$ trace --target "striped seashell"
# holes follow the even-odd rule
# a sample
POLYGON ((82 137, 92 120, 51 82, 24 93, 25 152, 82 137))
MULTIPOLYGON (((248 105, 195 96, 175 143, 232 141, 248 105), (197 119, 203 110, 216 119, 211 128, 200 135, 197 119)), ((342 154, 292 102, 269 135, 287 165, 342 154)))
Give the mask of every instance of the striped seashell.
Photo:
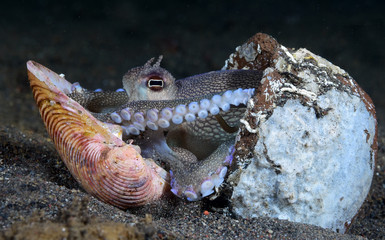
POLYGON ((79 104, 65 95, 71 92, 71 84, 62 77, 34 61, 27 61, 28 76, 34 97, 47 130, 55 145, 62 159, 74 177, 88 193, 107 203, 123 209, 130 207, 143 205, 157 200, 169 189, 168 180, 168 173, 149 159, 143 159, 140 154, 140 147, 128 144, 121 140, 122 130, 120 126, 104 123, 97 120, 79 104))

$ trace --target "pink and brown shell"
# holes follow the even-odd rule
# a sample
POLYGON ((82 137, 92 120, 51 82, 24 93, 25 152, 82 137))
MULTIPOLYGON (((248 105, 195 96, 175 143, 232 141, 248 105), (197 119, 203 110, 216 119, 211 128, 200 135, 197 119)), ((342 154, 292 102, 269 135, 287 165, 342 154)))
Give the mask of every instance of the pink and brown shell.
POLYGON ((143 205, 158 200, 169 187, 167 181, 168 173, 157 165, 150 159, 143 159, 138 146, 127 144, 121 139, 121 127, 114 125, 110 125, 100 122, 76 102, 65 95, 71 91, 71 84, 62 77, 41 65, 29 60, 27 64, 28 76, 34 97, 47 130, 54 143, 57 150, 71 173, 87 192, 105 202, 123 209, 130 207, 143 205))

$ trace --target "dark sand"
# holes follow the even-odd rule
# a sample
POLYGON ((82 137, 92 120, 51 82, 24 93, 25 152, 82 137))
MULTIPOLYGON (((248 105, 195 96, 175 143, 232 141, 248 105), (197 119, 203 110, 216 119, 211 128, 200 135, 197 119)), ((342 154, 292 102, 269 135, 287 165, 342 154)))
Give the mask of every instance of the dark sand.
POLYGON ((68 231, 70 239, 120 235, 141 238, 176 239, 244 239, 267 238, 294 239, 357 239, 364 237, 371 239, 385 238, 385 131, 383 124, 385 113, 384 83, 385 49, 383 45, 385 34, 384 4, 374 2, 356 4, 351 1, 336 3, 322 1, 322 4, 294 4, 265 1, 252 1, 248 4, 225 4, 219 1, 208 4, 202 1, 196 6, 177 2, 166 6, 157 1, 125 3, 117 1, 94 1, 79 3, 68 1, 64 7, 49 1, 39 1, 35 3, 13 1, 7 4, 0 3, 0 231, 0 238, 14 236, 31 239, 44 231, 46 239, 59 238, 68 231), (86 88, 115 89, 121 87, 121 77, 129 68, 144 64, 149 58, 163 54, 164 58, 162 65, 178 78, 219 69, 232 51, 257 32, 264 32, 270 34, 287 47, 305 47, 348 71, 373 99, 379 119, 379 148, 376 170, 370 194, 347 234, 341 234, 313 226, 267 218, 249 219, 235 219, 222 199, 212 202, 208 200, 191 203, 182 202, 175 199, 163 201, 146 207, 124 211, 102 203, 85 193, 71 176, 58 156, 46 132, 33 99, 26 76, 25 61, 32 59, 59 73, 65 73, 67 79, 73 82, 79 81, 86 88))

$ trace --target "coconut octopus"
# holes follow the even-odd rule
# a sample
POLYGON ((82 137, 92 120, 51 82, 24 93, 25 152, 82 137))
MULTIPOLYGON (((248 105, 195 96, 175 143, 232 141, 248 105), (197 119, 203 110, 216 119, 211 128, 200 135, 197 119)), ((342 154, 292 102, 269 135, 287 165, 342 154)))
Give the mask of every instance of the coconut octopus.
POLYGON ((233 161, 234 143, 240 120, 245 111, 247 102, 252 96, 260 81, 262 74, 256 70, 230 70, 214 71, 177 80, 165 69, 160 66, 162 55, 153 65, 154 59, 150 60, 142 66, 131 69, 123 76, 123 88, 116 91, 91 91, 81 87, 79 83, 71 83, 64 79, 64 75, 59 75, 37 63, 32 61, 27 62, 29 80, 44 123, 60 155, 72 174, 87 192, 106 202, 121 208, 143 205, 155 201, 170 190, 177 196, 191 201, 195 201, 214 193, 224 180, 227 172, 233 161))

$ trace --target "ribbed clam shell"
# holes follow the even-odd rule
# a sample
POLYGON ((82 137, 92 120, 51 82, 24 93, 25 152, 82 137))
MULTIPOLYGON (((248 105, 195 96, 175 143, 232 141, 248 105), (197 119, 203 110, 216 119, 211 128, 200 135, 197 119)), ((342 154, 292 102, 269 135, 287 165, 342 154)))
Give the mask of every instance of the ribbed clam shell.
POLYGON ((137 146, 127 144, 121 140, 121 127, 100 122, 76 102, 69 98, 64 94, 71 91, 71 84, 55 73, 35 62, 29 61, 27 65, 29 78, 34 97, 45 125, 62 159, 72 174, 86 191, 103 201, 123 209, 132 206, 138 206, 155 201, 169 188, 167 181, 168 173, 150 160, 144 160, 137 150, 137 146))

